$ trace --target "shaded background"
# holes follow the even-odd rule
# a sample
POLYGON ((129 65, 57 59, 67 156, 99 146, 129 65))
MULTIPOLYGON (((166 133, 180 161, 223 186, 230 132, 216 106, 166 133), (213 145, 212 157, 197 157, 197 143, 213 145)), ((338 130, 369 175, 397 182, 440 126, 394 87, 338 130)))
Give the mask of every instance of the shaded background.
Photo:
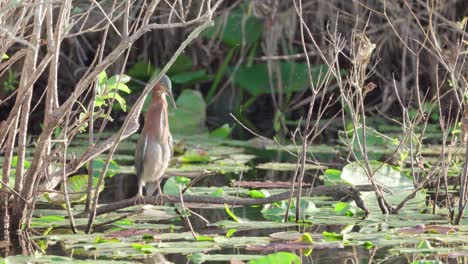
MULTIPOLYGON (((186 92, 185 103, 180 106, 182 110, 189 105, 188 110, 193 115, 178 118, 181 124, 171 124, 175 132, 184 131, 183 124, 192 122, 200 126, 198 130, 213 129, 227 123, 235 127, 233 134, 235 138, 251 138, 251 134, 238 126, 229 114, 233 114, 251 130, 266 136, 285 136, 299 124, 299 120, 307 114, 310 96, 307 68, 300 36, 298 17, 292 0, 257 0, 253 1, 225 1, 217 13, 215 27, 208 29, 182 54, 168 73, 172 80, 174 93, 176 98, 186 90, 197 92, 186 92)), ((330 48, 329 39, 334 31, 349 41, 353 30, 365 31, 370 40, 377 45, 368 68, 373 70, 369 79, 378 86, 366 98, 367 112, 372 115, 378 112, 392 116, 400 114, 395 89, 407 105, 418 106, 414 99, 417 88, 429 103, 437 91, 436 72, 441 78, 445 74, 433 55, 421 46, 426 36, 421 29, 432 23, 436 29, 444 56, 451 56, 456 48, 455 37, 463 29, 452 26, 468 14, 468 4, 465 0, 439 1, 359 1, 330 0, 326 1, 304 1, 302 8, 305 22, 309 27, 316 42, 325 55, 330 48), (417 60, 404 46, 420 51, 419 75, 416 74, 417 60), (436 11, 431 15, 428 11, 431 7, 436 11)), ((133 77, 130 83, 131 95, 123 94, 129 106, 136 99, 144 84, 154 72, 163 67, 192 28, 155 30, 146 34, 133 46, 123 73, 133 77)), ((69 96, 77 82, 91 64, 103 37, 99 24, 104 17, 95 7, 86 21, 76 25, 72 31, 91 29, 87 32, 64 40, 59 68, 59 95, 62 102, 69 96)), ((0 77, 0 99, 4 99, 14 91, 18 83, 22 60, 0 77)), ((40 80, 34 90, 33 106, 37 106, 31 117, 30 125, 33 133, 40 133, 41 125, 33 120, 43 120, 43 103, 36 104, 43 95, 47 80, 40 80)), ((305 39, 314 79, 326 69, 311 40, 305 39)), ((170 8, 161 3, 157 11, 160 15, 152 19, 165 23, 176 19, 169 14, 170 8)), ((446 109, 459 107, 453 102, 449 86, 439 80, 441 89, 448 92, 443 98, 446 109)), ((107 128, 114 129, 120 126, 125 114, 118 105, 114 105, 114 121, 107 128)), ((5 120, 14 102, 14 98, 0 104, 0 120, 5 120)), ((111 50, 120 37, 110 28, 105 49, 111 50)), ((106 71, 109 76, 120 73, 124 57, 106 71)), ((74 1, 74 11, 81 12, 89 7, 89 1, 74 1)), ((335 135, 342 122, 338 119, 322 139, 335 135)), ((325 118, 334 116, 341 108, 338 101, 328 109, 325 118)), ((336 84, 327 88, 326 96, 340 96, 336 84)), ((344 75, 350 64, 344 55, 340 63, 344 75)), ((195 12, 199 8, 195 0, 191 7, 195 12)), ((107 1, 101 1, 104 9, 109 8, 107 1)), ((90 99, 90 94, 86 94, 85 101, 90 99)), ((114 25, 122 26, 119 20, 114 25)))

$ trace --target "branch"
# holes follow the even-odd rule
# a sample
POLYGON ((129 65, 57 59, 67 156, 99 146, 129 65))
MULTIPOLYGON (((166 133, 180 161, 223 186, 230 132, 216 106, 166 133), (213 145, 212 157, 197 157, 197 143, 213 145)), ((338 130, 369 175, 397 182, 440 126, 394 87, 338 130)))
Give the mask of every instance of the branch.
MULTIPOLYGON (((133 134, 137 131, 139 127, 138 118, 146 96, 159 78, 155 78, 147 84, 145 89, 136 102, 126 118, 126 125, 122 127, 120 131, 109 138, 89 149, 77 160, 71 161, 66 168, 66 174, 69 175, 105 151, 111 148, 115 143, 119 142, 133 134)), ((166 72, 172 65, 176 59, 195 38, 205 29, 213 25, 213 21, 207 21, 192 31, 192 32, 182 44, 164 68, 159 75, 166 72)), ((62 174, 58 171, 47 178, 47 180, 41 183, 40 189, 53 189, 62 179, 62 174)))
MULTIPOLYGON (((289 199, 290 195, 289 191, 263 198, 253 199, 255 198, 219 197, 185 195, 183 195, 183 201, 186 203, 195 203, 218 204, 241 205, 245 206, 250 205, 262 205, 289 199)), ((368 215, 369 211, 360 196, 359 187, 356 188, 348 185, 337 185, 333 186, 322 186, 314 187, 309 195, 310 196, 329 196, 336 197, 338 196, 342 199, 350 198, 355 201, 356 205, 368 215)), ((117 202, 104 205, 97 208, 96 215, 100 215, 133 206, 138 203, 137 197, 132 197, 134 198, 127 199, 117 202)), ((151 196, 153 197, 145 197, 145 203, 150 204, 157 205, 161 203, 161 197, 151 196)), ((179 196, 172 196, 164 195, 164 202, 179 203, 181 201, 179 196)), ((299 193, 297 190, 293 193, 293 197, 297 197, 299 193)), ((84 217, 80 213, 77 217, 84 217)))

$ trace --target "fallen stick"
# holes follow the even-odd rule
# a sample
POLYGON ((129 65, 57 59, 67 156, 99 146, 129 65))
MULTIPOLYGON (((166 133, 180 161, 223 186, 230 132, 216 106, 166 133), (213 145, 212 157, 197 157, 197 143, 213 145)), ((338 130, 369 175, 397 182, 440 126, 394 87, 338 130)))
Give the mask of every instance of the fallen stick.
MULTIPOLYGON (((183 199, 185 203, 225 204, 234 205, 261 205, 289 199, 290 195, 290 191, 285 191, 285 192, 264 198, 249 198, 227 197, 194 196, 192 195, 183 195, 183 199)), ((349 185, 335 185, 333 186, 323 186, 313 187, 311 191, 305 190, 302 195, 317 196, 329 196, 339 200, 354 200, 356 204, 360 209, 364 210, 366 215, 370 212, 361 198, 359 189, 364 191, 369 188, 363 187, 358 189, 349 185)), ((97 208, 96 215, 100 215, 133 206, 137 203, 137 197, 123 200, 118 202, 102 205, 97 208)), ((161 203, 161 197, 151 196, 153 197, 145 197, 145 203, 150 204, 157 205, 161 203)), ((175 203, 181 202, 180 197, 168 195, 164 195, 163 201, 175 203)), ((298 195, 297 189, 292 196, 295 197, 298 195)), ((83 216, 81 213, 77 217, 83 216)))

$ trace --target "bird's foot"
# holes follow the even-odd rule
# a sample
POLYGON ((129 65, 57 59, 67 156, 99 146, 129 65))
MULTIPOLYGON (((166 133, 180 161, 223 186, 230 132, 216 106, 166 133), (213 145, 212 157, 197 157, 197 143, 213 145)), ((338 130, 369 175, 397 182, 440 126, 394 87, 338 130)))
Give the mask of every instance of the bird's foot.
POLYGON ((140 209, 142 209, 142 205, 146 205, 145 197, 143 195, 137 194, 136 196, 134 205, 139 205, 140 209))
POLYGON ((164 201, 165 195, 162 193, 158 192, 156 195, 156 201, 158 205, 164 205, 164 201))

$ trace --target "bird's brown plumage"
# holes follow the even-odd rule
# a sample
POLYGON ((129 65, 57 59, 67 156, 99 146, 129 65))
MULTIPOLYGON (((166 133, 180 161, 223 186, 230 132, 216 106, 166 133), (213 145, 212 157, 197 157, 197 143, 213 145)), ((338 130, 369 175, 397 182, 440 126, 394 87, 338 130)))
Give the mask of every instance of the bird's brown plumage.
POLYGON ((153 90, 153 97, 151 103, 145 116, 145 121, 142 133, 138 141, 135 156, 135 164, 139 186, 138 195, 143 195, 142 188, 145 187, 147 196, 152 195, 157 187, 159 189, 159 182, 169 164, 172 154, 172 136, 169 127, 166 94, 172 96, 170 89, 171 87, 166 87, 161 83, 165 83, 170 86, 170 82, 166 75, 162 77, 166 79, 157 83, 153 90))

